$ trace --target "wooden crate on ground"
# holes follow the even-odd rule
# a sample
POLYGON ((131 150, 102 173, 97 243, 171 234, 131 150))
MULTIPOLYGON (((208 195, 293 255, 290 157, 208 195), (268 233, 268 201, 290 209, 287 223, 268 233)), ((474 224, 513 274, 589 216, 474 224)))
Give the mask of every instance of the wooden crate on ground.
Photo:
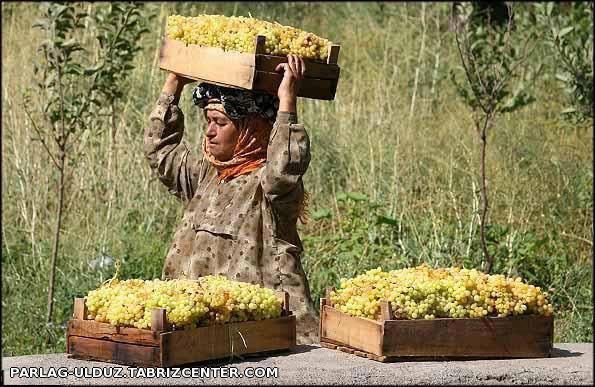
POLYGON ((261 354, 294 349, 296 342, 296 318, 289 309, 289 295, 285 292, 281 292, 277 294, 283 301, 283 311, 279 318, 256 321, 250 321, 177 330, 172 330, 168 323, 165 309, 153 309, 152 329, 140 329, 129 327, 116 327, 109 324, 87 319, 87 311, 84 298, 75 299, 73 319, 69 320, 67 330, 67 352, 71 358, 103 361, 134 366, 167 367, 216 359, 228 358, 237 355, 261 354))
POLYGON ((381 321, 351 316, 332 307, 327 290, 327 298, 321 298, 320 307, 320 342, 321 346, 384 362, 407 358, 414 359, 444 359, 517 358, 533 358, 550 357, 553 346, 553 316, 524 315, 499 318, 439 318, 431 320, 393 320, 389 302, 381 302, 381 321))
MULTIPOLYGON (((192 79, 217 84, 222 86, 261 91, 276 95, 282 78, 282 73, 274 72, 277 64, 287 62, 287 57, 265 54, 265 36, 256 36, 256 51, 252 54, 224 50, 216 47, 205 47, 167 38, 163 39, 160 49, 160 56, 159 67, 192 79)), ((304 59, 306 71, 297 92, 298 96, 312 99, 333 100, 335 96, 340 73, 340 69, 337 63, 340 45, 332 45, 326 62, 304 59)))

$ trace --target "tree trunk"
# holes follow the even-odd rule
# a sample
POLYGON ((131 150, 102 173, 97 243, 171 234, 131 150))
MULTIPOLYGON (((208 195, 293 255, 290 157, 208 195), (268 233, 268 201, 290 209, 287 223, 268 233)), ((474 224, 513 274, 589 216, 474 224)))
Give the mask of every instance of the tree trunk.
MULTIPOLYGON (((58 146, 58 167, 60 175, 59 188, 58 186, 59 193, 56 226, 55 230, 53 251, 50 266, 50 274, 48 294, 48 304, 46 322, 51 324, 52 320, 53 304, 55 277, 55 272, 59 247, 60 234, 64 201, 64 190, 66 149, 67 137, 65 123, 64 100, 62 84, 62 69, 59 63, 53 63, 56 65, 58 86, 60 99, 60 107, 61 129, 55 140, 58 146)), ((52 30, 53 40, 56 40, 54 27, 52 30)), ((54 45, 54 53, 56 58, 59 57, 55 50, 54 45)), ((49 334, 46 338, 46 344, 50 339, 49 334)))
POLYGON ((483 255, 485 260, 484 271, 489 274, 491 271, 493 263, 493 257, 488 253, 485 235, 486 216, 488 211, 488 202, 486 182, 485 163, 485 154, 487 142, 487 138, 486 134, 488 125, 490 120, 489 116, 488 116, 480 133, 480 155, 481 195, 480 229, 480 236, 483 255))
POLYGON ((112 177, 113 181, 111 182, 113 191, 111 200, 113 200, 116 195, 117 197, 117 184, 114 183, 117 178, 118 164, 118 159, 116 139, 117 139, 116 134, 117 131, 116 120, 115 104, 113 98, 110 104, 111 114, 111 125, 112 129, 111 134, 111 140, 113 163, 113 170, 112 177))
POLYGON ((108 236, 108 229, 109 231, 112 215, 112 209, 113 203, 117 196, 117 186, 116 182, 117 176, 117 159, 116 136, 117 131, 114 100, 110 100, 110 120, 111 124, 110 141, 108 160, 108 182, 110 191, 107 203, 108 207, 107 211, 106 222, 103 234, 102 241, 103 247, 105 247, 108 236))
POLYGON ((50 267, 50 276, 48 294, 48 305, 46 322, 50 323, 52 321, 53 303, 55 279, 55 273, 57 258, 59 247, 60 234, 62 218, 62 214, 64 199, 64 177, 65 173, 64 169, 65 165, 65 154, 63 150, 61 150, 59 159, 60 169, 59 195, 57 213, 57 217, 54 240, 53 250, 50 267))

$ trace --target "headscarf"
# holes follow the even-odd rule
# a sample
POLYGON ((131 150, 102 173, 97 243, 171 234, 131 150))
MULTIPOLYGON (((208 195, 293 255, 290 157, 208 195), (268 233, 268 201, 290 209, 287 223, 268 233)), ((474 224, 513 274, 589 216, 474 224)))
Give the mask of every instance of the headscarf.
POLYGON ((208 83, 200 83, 193 91, 192 96, 194 104, 201 108, 205 108, 211 100, 218 100, 222 104, 226 115, 233 120, 238 120, 251 114, 256 113, 265 117, 272 125, 275 121, 279 105, 279 101, 278 97, 267 93, 256 92, 249 90, 223 87, 208 83))

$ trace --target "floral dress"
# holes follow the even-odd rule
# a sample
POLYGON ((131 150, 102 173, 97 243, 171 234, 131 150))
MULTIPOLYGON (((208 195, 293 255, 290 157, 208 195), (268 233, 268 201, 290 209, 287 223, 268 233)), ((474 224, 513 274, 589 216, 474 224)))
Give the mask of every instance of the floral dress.
POLYGON ((279 112, 271 132, 267 153, 267 162, 263 167, 230 180, 218 183, 215 168, 203 157, 196 155, 182 139, 184 131, 184 115, 174 102, 174 96, 162 93, 149 117, 149 124, 144 133, 144 151, 151 168, 169 191, 180 199, 185 207, 183 219, 175 234, 164 264, 163 279, 187 278, 192 279, 208 275, 223 275, 232 280, 252 283, 276 290, 284 290, 290 294, 290 308, 297 317, 297 344, 317 342, 318 324, 310 294, 308 282, 300 260, 302 244, 297 231, 299 204, 304 194, 302 178, 308 167, 310 159, 309 138, 303 125, 297 124, 296 113, 279 112))

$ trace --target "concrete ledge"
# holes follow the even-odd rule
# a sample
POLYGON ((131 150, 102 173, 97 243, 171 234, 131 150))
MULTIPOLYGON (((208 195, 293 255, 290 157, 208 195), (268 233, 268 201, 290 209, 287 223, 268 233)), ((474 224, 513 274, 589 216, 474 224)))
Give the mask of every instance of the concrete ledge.
MULTIPOLYGON (((255 357, 239 360, 202 363, 177 369, 179 376, 132 377, 131 373, 140 369, 107 363, 68 359, 66 354, 33 355, 2 358, 2 369, 4 373, 4 384, 132 385, 163 385, 228 384, 236 385, 263 384, 291 384, 295 385, 318 384, 471 384, 510 384, 593 385, 593 343, 574 344, 556 344, 552 358, 536 359, 449 361, 402 361, 391 363, 381 363, 334 350, 322 348, 316 345, 299 345, 295 352, 265 357, 255 357), (279 377, 247 377, 245 373, 258 367, 276 367, 279 377), (55 372, 62 372, 63 377, 37 377, 29 378, 9 375, 13 371, 29 372, 34 368, 45 375, 55 372), (243 377, 213 376, 222 369, 229 373, 236 372, 243 377), (210 371, 212 377, 200 376, 192 377, 191 371, 196 373, 210 371), (89 376, 94 373, 103 375, 95 378, 81 376, 85 371, 89 376), (106 377, 107 374, 117 374, 122 377, 106 377), (182 371, 190 377, 182 376, 182 371)), ((163 369, 143 369, 147 372, 163 369)))

